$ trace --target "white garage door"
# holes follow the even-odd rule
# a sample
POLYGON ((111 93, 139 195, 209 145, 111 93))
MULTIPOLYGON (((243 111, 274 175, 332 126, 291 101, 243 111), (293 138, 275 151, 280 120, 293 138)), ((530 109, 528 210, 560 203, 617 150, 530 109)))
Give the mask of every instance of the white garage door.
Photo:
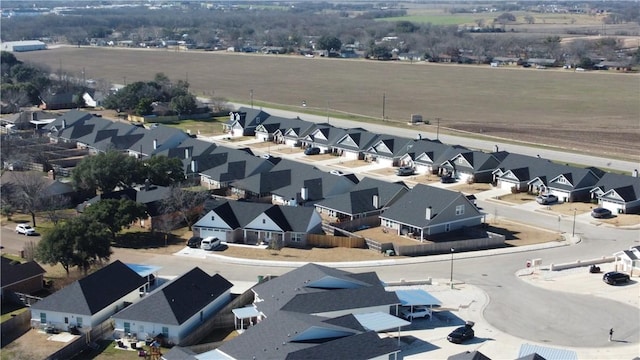
POLYGON ((227 233, 225 230, 221 230, 208 228, 200 228, 200 236, 201 238, 212 237, 216 237, 223 241, 226 241, 226 237, 227 233))

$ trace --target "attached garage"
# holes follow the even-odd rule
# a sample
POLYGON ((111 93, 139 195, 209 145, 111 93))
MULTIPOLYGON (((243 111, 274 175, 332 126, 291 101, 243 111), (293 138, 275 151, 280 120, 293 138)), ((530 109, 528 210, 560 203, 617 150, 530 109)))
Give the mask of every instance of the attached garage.
POLYGON ((216 237, 222 241, 225 242, 227 241, 227 233, 228 231, 223 229, 207 228, 198 228, 200 235, 198 235, 202 238, 211 237, 216 237))

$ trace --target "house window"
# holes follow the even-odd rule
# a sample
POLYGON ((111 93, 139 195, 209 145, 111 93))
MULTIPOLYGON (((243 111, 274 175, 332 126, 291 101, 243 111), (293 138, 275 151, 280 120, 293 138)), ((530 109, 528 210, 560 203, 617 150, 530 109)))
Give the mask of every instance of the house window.
POLYGON ((46 324, 47 320, 46 319, 46 313, 40 313, 40 321, 42 324, 46 324))
POLYGON ((165 338, 169 338, 169 328, 167 327, 162 327, 162 334, 165 338))
POLYGON ((464 159, 463 157, 459 157, 457 160, 458 164, 462 164, 464 163, 464 159))
POLYGON ((69 323, 68 317, 64 317, 64 323, 67 324, 69 323))
POLYGON ((76 323, 78 327, 82 327, 83 323, 83 318, 81 317, 77 317, 76 319, 76 323))
POLYGON ((299 233, 292 233, 291 237, 291 241, 294 242, 301 242, 303 237, 303 234, 299 233))
POLYGON ((211 220, 214 221, 215 221, 215 216, 211 216, 211 220))
POLYGON ((262 219, 262 223, 265 224, 266 224, 266 219, 262 219))
POLYGON ((463 205, 458 205, 457 207, 456 205, 455 214, 458 215, 463 215, 465 210, 465 206, 463 205))
POLYGON ((449 223, 445 224, 445 232, 449 232, 451 230, 450 227, 451 227, 449 223))
POLYGON ((563 177, 559 177, 557 181, 560 184, 568 184, 567 180, 563 177))
POLYGON ((124 322, 124 330, 125 334, 129 334, 131 330, 131 324, 128 322, 124 322))

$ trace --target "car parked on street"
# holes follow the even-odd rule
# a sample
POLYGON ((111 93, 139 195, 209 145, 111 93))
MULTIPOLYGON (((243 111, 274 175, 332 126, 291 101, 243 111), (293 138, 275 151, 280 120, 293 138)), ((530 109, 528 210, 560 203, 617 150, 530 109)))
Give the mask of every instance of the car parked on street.
POLYGON ((545 194, 547 195, 540 195, 536 197, 536 202, 543 205, 547 205, 555 203, 558 201, 558 197, 554 195, 550 194, 545 194))
POLYGON ((447 336, 447 340, 453 343, 460 344, 466 341, 474 338, 475 334, 473 328, 475 322, 467 321, 465 325, 457 328, 447 336))
POLYGON ((18 224, 16 227, 15 232, 19 234, 22 234, 26 236, 36 235, 36 232, 34 228, 27 224, 18 224))
POLYGON ((416 318, 423 318, 425 317, 430 318, 431 316, 431 312, 426 306, 416 305, 418 306, 413 306, 413 308, 409 307, 405 307, 400 313, 402 317, 410 321, 411 321, 416 318))
POLYGON ((613 271, 612 272, 608 272, 603 275, 603 281, 608 284, 611 285, 616 285, 626 283, 630 281, 630 276, 627 274, 619 272, 613 271))
POLYGON ((591 213, 591 216, 594 218, 606 218, 611 217, 612 213, 609 209, 598 207, 600 208, 594 208, 591 213))
POLYGON ((305 148, 304 154, 307 155, 316 155, 320 154, 321 151, 320 148, 316 147, 310 147, 306 149, 305 148))
POLYGON ((415 173, 415 169, 413 167, 407 166, 401 166, 403 167, 399 167, 396 171, 396 175, 399 176, 409 176, 414 174, 415 173))

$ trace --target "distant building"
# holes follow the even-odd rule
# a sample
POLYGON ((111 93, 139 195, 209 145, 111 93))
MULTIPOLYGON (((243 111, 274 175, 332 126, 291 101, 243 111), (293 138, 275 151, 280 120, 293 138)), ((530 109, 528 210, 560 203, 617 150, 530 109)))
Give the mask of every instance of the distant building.
POLYGON ((0 47, 4 51, 17 52, 21 52, 41 50, 46 50, 47 46, 44 42, 37 40, 28 40, 24 41, 17 41, 3 42, 0 47))

